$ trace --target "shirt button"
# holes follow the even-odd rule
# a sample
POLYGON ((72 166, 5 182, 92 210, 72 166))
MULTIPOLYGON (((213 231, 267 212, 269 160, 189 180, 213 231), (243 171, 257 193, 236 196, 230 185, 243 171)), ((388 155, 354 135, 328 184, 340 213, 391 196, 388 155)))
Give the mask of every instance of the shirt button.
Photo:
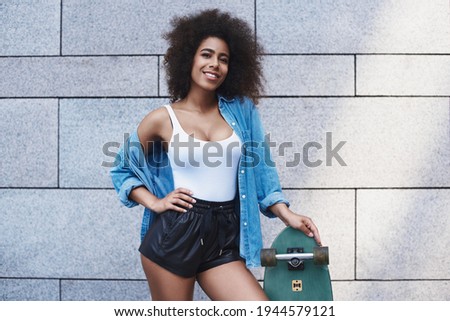
POLYGON ((246 172, 243 170, 241 170, 241 174, 244 174, 246 172))
POLYGON ((246 226, 247 226, 247 222, 244 222, 243 225, 246 226))
POLYGON ((242 198, 245 199, 246 197, 245 193, 243 196, 242 194, 242 198))
POLYGON ((234 122, 232 122, 231 125, 234 126, 237 124, 234 122))

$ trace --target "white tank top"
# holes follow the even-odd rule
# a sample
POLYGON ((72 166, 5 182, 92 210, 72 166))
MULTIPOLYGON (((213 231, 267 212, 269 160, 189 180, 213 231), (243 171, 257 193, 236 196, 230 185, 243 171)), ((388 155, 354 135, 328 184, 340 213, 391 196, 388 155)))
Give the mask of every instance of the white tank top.
POLYGON ((217 141, 206 141, 195 138, 187 134, 181 126, 171 106, 166 105, 172 124, 173 130, 168 146, 168 157, 172 168, 175 188, 183 187, 193 191, 193 197, 209 201, 215 201, 220 202, 234 200, 237 188, 237 171, 241 153, 241 141, 234 131, 231 136, 223 140, 217 141))

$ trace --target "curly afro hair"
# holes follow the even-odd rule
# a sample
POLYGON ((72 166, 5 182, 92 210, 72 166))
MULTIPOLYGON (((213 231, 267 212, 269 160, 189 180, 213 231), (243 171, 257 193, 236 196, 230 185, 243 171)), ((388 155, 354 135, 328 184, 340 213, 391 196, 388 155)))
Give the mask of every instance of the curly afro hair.
POLYGON ((254 33, 246 22, 227 13, 215 9, 202 11, 196 14, 174 18, 171 23, 173 29, 165 34, 164 39, 168 40, 169 46, 164 58, 164 64, 166 68, 168 88, 172 102, 186 97, 190 88, 192 63, 197 49, 201 42, 208 37, 216 37, 225 41, 229 47, 230 55, 228 76, 217 90, 217 93, 229 99, 236 97, 242 98, 245 96, 250 98, 256 103, 262 92, 262 66, 261 62, 263 50, 256 40, 254 33))

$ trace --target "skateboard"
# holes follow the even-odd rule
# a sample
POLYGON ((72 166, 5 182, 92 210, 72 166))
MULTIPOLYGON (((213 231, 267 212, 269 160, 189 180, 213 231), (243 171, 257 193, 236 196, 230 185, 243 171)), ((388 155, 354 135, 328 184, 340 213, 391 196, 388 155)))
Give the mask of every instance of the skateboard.
POLYGON ((265 267, 264 278, 264 290, 271 301, 332 301, 333 297, 330 276, 328 268, 329 260, 328 247, 318 247, 314 239, 307 236, 302 232, 289 227, 287 227, 280 232, 273 242, 271 248, 266 248, 261 250, 261 265, 265 267))

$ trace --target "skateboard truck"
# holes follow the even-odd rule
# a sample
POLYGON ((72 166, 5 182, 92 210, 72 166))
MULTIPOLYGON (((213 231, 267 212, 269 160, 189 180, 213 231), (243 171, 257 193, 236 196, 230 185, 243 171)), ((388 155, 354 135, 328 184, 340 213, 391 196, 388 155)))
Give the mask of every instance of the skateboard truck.
POLYGON ((303 253, 303 248, 289 248, 286 254, 277 254, 276 249, 272 248, 261 249, 261 262, 262 266, 276 266, 278 261, 288 261, 290 270, 304 270, 303 261, 306 260, 313 260, 314 264, 319 265, 328 265, 329 263, 328 247, 313 247, 313 253, 303 253))
MULTIPOLYGON (((288 260, 288 269, 291 270, 304 270, 304 260, 303 260, 297 256, 288 260)), ((288 254, 297 254, 304 253, 304 249, 302 248, 288 248, 287 251, 288 254)))

